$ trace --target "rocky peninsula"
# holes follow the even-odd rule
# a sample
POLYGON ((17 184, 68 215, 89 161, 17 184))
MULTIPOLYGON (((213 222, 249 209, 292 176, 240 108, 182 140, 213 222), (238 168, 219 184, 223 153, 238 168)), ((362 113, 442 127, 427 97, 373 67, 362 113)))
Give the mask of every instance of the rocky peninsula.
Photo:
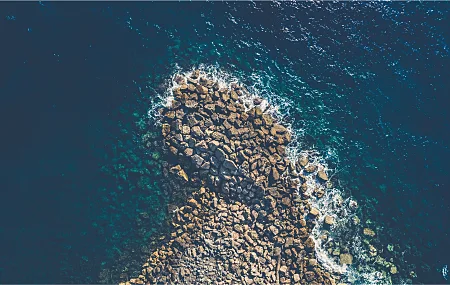
MULTIPOLYGON (((179 75, 175 79, 177 86, 173 90, 173 96, 168 104, 160 110, 161 131, 164 138, 164 174, 170 183, 170 194, 178 198, 176 205, 170 205, 172 233, 165 237, 153 252, 143 267, 142 274, 122 284, 188 283, 245 284, 336 284, 341 277, 327 272, 318 262, 315 255, 315 241, 310 235, 320 212, 308 203, 309 195, 319 196, 324 193, 307 191, 306 176, 312 177, 321 183, 327 183, 327 174, 319 169, 304 156, 293 162, 287 157, 286 148, 292 139, 290 131, 277 117, 268 112, 267 106, 261 98, 253 97, 250 104, 242 98, 250 98, 247 89, 234 83, 224 88, 212 79, 201 76, 198 70, 186 76, 179 75)), ((344 255, 340 261, 351 263, 351 255, 344 255)), ((326 217, 325 221, 329 226, 335 221, 330 217, 326 217)))

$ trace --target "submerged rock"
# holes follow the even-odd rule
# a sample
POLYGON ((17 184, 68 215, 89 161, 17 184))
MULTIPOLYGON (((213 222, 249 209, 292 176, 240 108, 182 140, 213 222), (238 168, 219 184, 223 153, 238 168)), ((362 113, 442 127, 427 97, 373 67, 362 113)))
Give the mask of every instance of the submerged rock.
POLYGON ((363 234, 367 236, 374 237, 376 235, 374 231, 368 228, 364 228, 363 230, 363 234))
POLYGON ((353 256, 351 254, 347 253, 342 253, 344 254, 340 254, 340 264, 342 265, 347 264, 349 264, 347 265, 352 264, 353 260, 353 256))

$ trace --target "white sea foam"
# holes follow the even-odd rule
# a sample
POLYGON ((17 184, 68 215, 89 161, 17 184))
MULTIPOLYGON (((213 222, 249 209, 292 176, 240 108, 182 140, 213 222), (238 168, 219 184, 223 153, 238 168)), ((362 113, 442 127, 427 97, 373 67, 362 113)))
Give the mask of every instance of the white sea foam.
POLYGON ((316 246, 315 250, 318 261, 325 269, 344 276, 347 282, 354 284, 392 284, 390 276, 377 271, 374 266, 365 262, 368 252, 363 243, 363 236, 355 229, 352 233, 350 248, 354 260, 353 264, 358 263, 358 269, 351 265, 340 265, 337 258, 328 253, 327 245, 331 242, 342 242, 340 234, 349 232, 349 227, 357 217, 356 212, 358 205, 357 201, 347 195, 343 190, 333 186, 330 182, 325 184, 318 181, 316 177, 318 171, 324 171, 331 179, 340 169, 330 169, 327 163, 329 159, 339 162, 336 150, 330 149, 323 155, 316 149, 305 150, 298 141, 305 131, 301 129, 293 129, 289 121, 285 119, 289 114, 290 101, 274 93, 268 81, 261 74, 253 73, 246 77, 253 83, 245 85, 240 81, 239 77, 225 71, 218 66, 210 66, 202 65, 184 72, 179 66, 175 68, 173 76, 167 83, 166 92, 159 97, 159 101, 148 113, 151 118, 158 119, 159 115, 157 109, 170 103, 173 98, 172 91, 180 85, 176 82, 177 75, 188 76, 196 69, 200 70, 200 76, 218 82, 220 88, 230 88, 234 83, 244 87, 248 92, 240 93, 240 98, 247 109, 254 107, 254 99, 258 97, 264 99, 260 105, 264 112, 269 113, 287 125, 292 135, 293 141, 287 149, 287 156, 293 163, 303 156, 308 156, 309 164, 317 166, 313 173, 306 173, 303 169, 301 172, 306 178, 307 189, 306 193, 311 196, 309 203, 319 210, 320 214, 316 224, 312 231, 311 237, 314 239, 316 246), (324 220, 326 216, 332 216, 335 222, 329 230, 324 227, 324 220), (323 197, 317 199, 313 194, 319 190, 324 191, 323 197))

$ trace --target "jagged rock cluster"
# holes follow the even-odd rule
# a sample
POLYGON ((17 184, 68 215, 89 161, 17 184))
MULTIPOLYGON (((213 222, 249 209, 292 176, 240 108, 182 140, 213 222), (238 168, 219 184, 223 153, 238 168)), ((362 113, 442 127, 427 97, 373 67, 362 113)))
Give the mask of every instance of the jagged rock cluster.
POLYGON ((173 90, 174 98, 169 106, 161 110, 162 120, 162 132, 167 152, 165 174, 171 182, 188 185, 198 185, 198 189, 189 195, 184 204, 173 210, 173 232, 153 253, 138 278, 132 279, 129 283, 209 283, 228 284, 232 283, 253 284, 334 284, 339 277, 324 271, 317 262, 314 251, 315 243, 309 235, 319 212, 307 203, 305 175, 313 175, 320 181, 325 182, 329 177, 308 161, 306 156, 292 163, 286 156, 286 146, 291 140, 291 134, 277 119, 263 110, 260 99, 254 99, 253 107, 245 106, 241 98, 248 91, 237 85, 220 89, 217 82, 200 77, 197 70, 188 77, 180 76, 176 79, 180 86, 173 90))

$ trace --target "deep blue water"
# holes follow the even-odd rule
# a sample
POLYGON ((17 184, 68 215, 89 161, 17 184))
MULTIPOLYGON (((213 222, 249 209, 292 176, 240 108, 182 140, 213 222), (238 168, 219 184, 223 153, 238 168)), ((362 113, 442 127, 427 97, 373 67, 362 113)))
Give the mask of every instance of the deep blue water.
MULTIPOLYGON (((130 274, 139 269, 140 260, 127 254, 134 248, 141 248, 163 225, 165 201, 159 186, 160 173, 151 152, 140 149, 139 135, 145 128, 139 123, 163 91, 166 79, 179 68, 189 69, 199 64, 213 65, 236 76, 282 107, 300 136, 301 146, 319 150, 336 169, 342 188, 356 197, 365 209, 363 215, 384 227, 383 241, 398 244, 405 257, 404 276, 412 269, 419 275, 419 282, 444 283, 441 271, 443 266, 450 263, 450 201, 448 172, 450 128, 448 115, 450 89, 449 74, 450 4, 445 2, 343 3, 268 3, 199 3, 71 3, 0 3, 0 77, 2 146, 0 224, 0 283, 44 283, 93 282, 109 268, 127 267, 130 274), (150 219, 140 219, 141 212, 150 213, 150 219)), ((132 256, 146 256, 143 249, 132 256)))

